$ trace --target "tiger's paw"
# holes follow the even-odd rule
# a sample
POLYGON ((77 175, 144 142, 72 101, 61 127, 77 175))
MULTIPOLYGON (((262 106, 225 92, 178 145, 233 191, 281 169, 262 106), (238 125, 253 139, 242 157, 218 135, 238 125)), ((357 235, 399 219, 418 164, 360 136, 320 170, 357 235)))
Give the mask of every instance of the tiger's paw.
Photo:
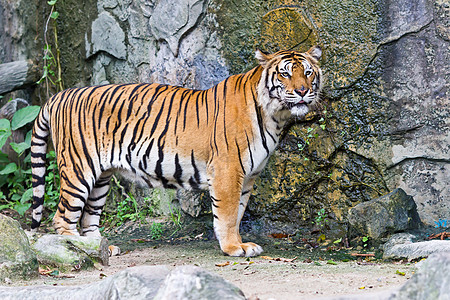
POLYGON ((246 243, 242 243, 237 245, 232 245, 224 246, 222 250, 226 255, 233 256, 241 257, 245 256, 246 257, 250 257, 257 256, 263 252, 263 251, 262 247, 254 243, 250 242, 246 243))

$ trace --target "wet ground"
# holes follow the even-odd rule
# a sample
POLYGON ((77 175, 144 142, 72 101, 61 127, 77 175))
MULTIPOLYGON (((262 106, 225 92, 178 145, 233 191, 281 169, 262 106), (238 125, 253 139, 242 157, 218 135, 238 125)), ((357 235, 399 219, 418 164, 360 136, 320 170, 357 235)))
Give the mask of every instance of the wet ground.
POLYGON ((224 256, 220 250, 218 243, 212 236, 211 230, 199 228, 186 236, 182 230, 178 231, 175 227, 166 227, 160 240, 151 239, 151 230, 148 226, 130 227, 125 226, 114 232, 106 233, 111 244, 120 247, 122 255, 110 257, 110 265, 90 271, 73 271, 67 274, 59 274, 59 278, 42 276, 38 279, 25 284, 69 285, 90 283, 102 279, 128 267, 143 265, 167 265, 171 267, 183 265, 196 265, 219 275, 240 287, 247 297, 253 296, 262 299, 310 299, 350 294, 365 294, 393 289, 401 285, 412 276, 415 269, 414 263, 400 262, 385 262, 372 256, 379 254, 369 251, 344 248, 337 245, 313 247, 304 242, 296 242, 288 237, 279 238, 243 235, 244 241, 258 242, 265 250, 262 256, 251 258, 239 258, 224 256), (355 254, 370 256, 353 256, 355 254))

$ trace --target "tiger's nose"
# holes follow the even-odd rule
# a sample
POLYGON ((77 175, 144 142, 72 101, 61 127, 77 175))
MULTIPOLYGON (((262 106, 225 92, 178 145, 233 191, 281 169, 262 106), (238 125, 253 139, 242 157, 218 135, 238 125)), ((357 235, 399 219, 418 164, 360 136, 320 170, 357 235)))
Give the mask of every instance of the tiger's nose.
POLYGON ((304 97, 308 91, 310 89, 305 89, 304 85, 303 87, 302 85, 301 89, 295 89, 295 92, 302 97, 304 97))

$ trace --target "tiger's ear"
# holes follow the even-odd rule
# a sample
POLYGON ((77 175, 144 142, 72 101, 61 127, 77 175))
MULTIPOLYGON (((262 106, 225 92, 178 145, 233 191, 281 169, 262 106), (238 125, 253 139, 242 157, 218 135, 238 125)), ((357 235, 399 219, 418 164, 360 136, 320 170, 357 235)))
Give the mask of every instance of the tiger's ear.
POLYGON ((270 54, 262 52, 261 50, 257 49, 255 53, 255 58, 258 59, 259 62, 261 66, 265 68, 272 57, 270 54))
POLYGON ((320 47, 316 45, 316 46, 311 47, 307 52, 308 54, 318 61, 321 57, 322 55, 322 51, 320 47))

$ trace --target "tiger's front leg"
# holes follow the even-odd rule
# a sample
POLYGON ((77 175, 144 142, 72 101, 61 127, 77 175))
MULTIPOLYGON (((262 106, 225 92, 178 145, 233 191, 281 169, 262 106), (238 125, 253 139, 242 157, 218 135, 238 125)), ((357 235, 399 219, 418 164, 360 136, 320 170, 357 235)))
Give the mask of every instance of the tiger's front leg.
POLYGON ((233 176, 220 176, 216 173, 210 188, 210 192, 212 203, 212 207, 214 219, 214 230, 222 251, 227 255, 232 256, 247 256, 245 257, 257 256, 263 252, 262 247, 252 242, 243 243, 239 231, 240 220, 242 216, 243 212, 239 213, 239 208, 241 200, 242 188, 241 178, 235 175, 233 176))

